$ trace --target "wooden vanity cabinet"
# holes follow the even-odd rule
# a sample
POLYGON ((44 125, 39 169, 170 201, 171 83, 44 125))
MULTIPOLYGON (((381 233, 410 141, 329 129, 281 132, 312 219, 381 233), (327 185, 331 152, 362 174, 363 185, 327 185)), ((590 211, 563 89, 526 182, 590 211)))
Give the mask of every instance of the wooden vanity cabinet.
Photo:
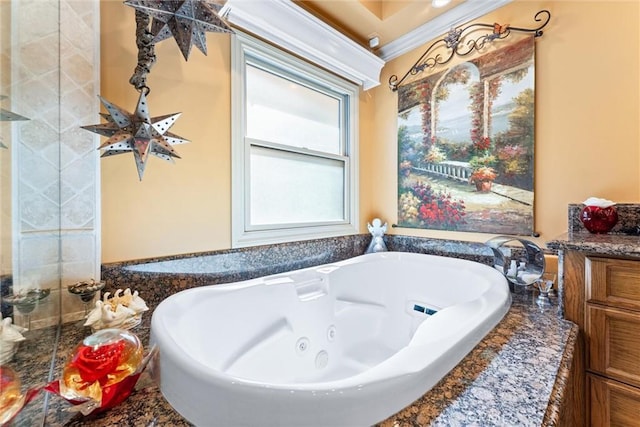
POLYGON ((586 330, 589 338, 587 349, 587 367, 589 371, 610 378, 627 383, 636 387, 640 387, 640 312, 636 313, 616 309, 596 307, 589 305, 587 309, 586 330))
POLYGON ((584 338, 584 373, 586 426, 640 426, 640 259, 615 258, 572 251, 567 251, 564 256, 563 267, 563 281, 565 297, 565 317, 579 325, 584 338))
POLYGON ((590 397, 590 425, 595 426, 624 426, 631 427, 640 425, 640 389, 625 384, 620 382, 596 375, 591 374, 587 374, 587 380, 588 394, 590 397))

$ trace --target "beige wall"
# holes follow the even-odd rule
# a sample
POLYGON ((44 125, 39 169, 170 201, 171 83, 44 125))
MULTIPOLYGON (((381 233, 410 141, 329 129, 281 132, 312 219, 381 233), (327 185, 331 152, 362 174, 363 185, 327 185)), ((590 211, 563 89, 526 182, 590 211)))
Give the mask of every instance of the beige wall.
MULTIPOLYGON (((637 1, 517 1, 484 18, 482 22, 497 22, 526 27, 532 26, 534 13, 543 8, 549 9, 553 16, 542 37, 536 41, 536 183, 535 229, 541 233, 541 244, 566 230, 567 204, 580 202, 590 196, 606 197, 619 202, 640 202, 640 9, 637 1)), ((176 148, 182 157, 174 165, 152 158, 142 182, 138 181, 132 154, 102 160, 102 257, 104 262, 230 248, 230 67, 229 36, 208 33, 209 53, 206 57, 194 48, 188 62, 184 61, 172 38, 155 46, 158 59, 147 81, 152 90, 148 98, 152 115, 184 112, 171 131, 194 142, 176 148)), ((383 69, 381 86, 361 94, 360 113, 360 139, 361 229, 366 231, 366 222, 377 215, 392 224, 396 219, 396 130, 397 96, 386 87, 390 74, 403 74, 422 52, 420 48, 388 63, 383 69)), ((126 109, 135 108, 138 93, 127 83, 136 63, 134 10, 118 1, 102 0, 102 96, 126 109)), ((489 236, 481 234, 393 229, 393 233, 484 242, 489 236)))
MULTIPOLYGON (((537 243, 542 244, 567 230, 567 204, 580 202, 591 196, 605 197, 620 202, 640 202, 640 135, 639 128, 640 72, 639 68, 640 38, 639 7, 637 1, 518 1, 478 20, 489 23, 509 23, 514 26, 532 27, 534 14, 541 9, 549 9, 552 17, 542 36, 536 41, 535 230, 542 234, 537 243), (603 23, 620 22, 605 29, 603 23)), ((376 104, 375 121, 379 137, 374 141, 372 161, 377 174, 371 176, 372 185, 378 190, 379 198, 373 203, 376 209, 373 213, 393 222, 396 217, 396 142, 397 95, 382 85, 372 91, 376 104)), ((429 44, 385 64, 381 78, 385 83, 392 74, 402 76, 429 44)), ((482 234, 394 229, 393 233, 478 241, 484 241, 490 236, 482 234)))
MULTIPOLYGON (((227 248, 230 244, 230 37, 225 35, 209 33, 208 38, 208 57, 194 48, 186 63, 172 38, 156 45, 157 61, 148 77, 147 84, 151 89, 148 98, 151 116, 157 116, 179 112, 183 112, 170 131, 192 141, 175 147, 181 158, 172 164, 153 157, 149 162, 142 181, 138 180, 133 155, 127 154, 102 160, 102 257, 104 262, 227 248)), ((139 93, 128 83, 136 65, 135 25, 134 10, 118 1, 101 1, 101 31, 102 97, 131 112, 135 107, 139 93)))
MULTIPOLYGON (((132 154, 126 154, 102 160, 102 260, 107 262, 231 248, 230 133, 230 36, 222 34, 207 33, 208 56, 204 55, 194 47, 187 63, 182 57, 174 40, 169 39, 156 45, 157 61, 148 77, 150 113, 154 116, 177 112, 184 113, 170 131, 193 142, 175 147, 182 158, 171 164, 154 157, 149 161, 143 181, 139 182, 132 154)), ((101 0, 102 97, 129 111, 135 109, 138 93, 128 82, 136 65, 135 26, 134 9, 123 5, 121 1, 101 0)), ((360 166, 361 192, 361 215, 365 224, 370 212, 367 181, 371 163, 370 147, 375 132, 369 118, 373 116, 373 99, 370 93, 362 92, 360 106, 361 119, 360 134, 362 161, 360 166)))

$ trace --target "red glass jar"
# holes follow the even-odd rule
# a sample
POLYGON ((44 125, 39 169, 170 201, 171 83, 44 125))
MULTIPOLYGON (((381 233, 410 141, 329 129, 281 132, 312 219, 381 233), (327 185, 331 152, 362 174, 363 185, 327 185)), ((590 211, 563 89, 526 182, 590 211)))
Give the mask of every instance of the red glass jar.
POLYGON ((60 396, 72 402, 79 403, 90 400, 95 402, 97 407, 94 412, 97 413, 117 405, 129 396, 139 376, 139 368, 143 358, 143 349, 139 338, 129 331, 118 329, 103 329, 85 338, 77 347, 65 365, 62 376, 58 383, 60 396))
POLYGON ((592 233, 607 233, 615 226, 618 220, 617 210, 616 210, 615 206, 610 206, 605 208, 594 206, 585 206, 581 213, 581 221, 587 230, 592 233))

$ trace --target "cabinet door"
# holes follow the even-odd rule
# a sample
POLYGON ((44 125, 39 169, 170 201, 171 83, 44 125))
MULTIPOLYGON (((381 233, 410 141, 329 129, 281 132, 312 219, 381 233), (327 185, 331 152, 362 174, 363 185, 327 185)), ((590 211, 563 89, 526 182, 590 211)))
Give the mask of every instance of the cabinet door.
POLYGON ((602 304, 635 310, 640 310, 640 261, 590 257, 587 257, 585 263, 586 288, 587 302, 597 302, 602 304))
POLYGON ((588 353, 587 362, 587 369, 606 376, 640 387, 640 313, 588 305, 587 309, 586 324, 588 340, 587 349, 588 353))
POLYGON ((595 427, 634 427, 640 425, 640 389, 623 384, 616 381, 589 374, 587 378, 590 395, 590 426, 595 427))

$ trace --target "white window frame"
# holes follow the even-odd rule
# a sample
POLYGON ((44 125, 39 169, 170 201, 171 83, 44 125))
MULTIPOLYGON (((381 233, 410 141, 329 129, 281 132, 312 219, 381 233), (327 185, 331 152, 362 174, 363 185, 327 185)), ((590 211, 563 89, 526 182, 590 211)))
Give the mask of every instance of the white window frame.
MULTIPOLYGON (((263 42, 237 31, 232 38, 231 54, 232 66, 231 89, 232 137, 232 247, 243 247, 355 234, 359 233, 358 214, 359 190, 358 179, 358 144, 359 90, 358 86, 263 42), (316 223, 303 226, 298 225, 250 226, 249 221, 250 149, 252 140, 246 137, 245 80, 245 69, 247 61, 251 63, 259 63, 284 70, 285 76, 311 82, 315 85, 323 86, 346 97, 347 101, 342 103, 341 121, 344 149, 341 156, 345 161, 345 179, 344 196, 345 220, 340 222, 316 223)), ((268 144, 275 148, 278 144, 268 144)), ((303 148, 298 152, 306 152, 303 148)))

